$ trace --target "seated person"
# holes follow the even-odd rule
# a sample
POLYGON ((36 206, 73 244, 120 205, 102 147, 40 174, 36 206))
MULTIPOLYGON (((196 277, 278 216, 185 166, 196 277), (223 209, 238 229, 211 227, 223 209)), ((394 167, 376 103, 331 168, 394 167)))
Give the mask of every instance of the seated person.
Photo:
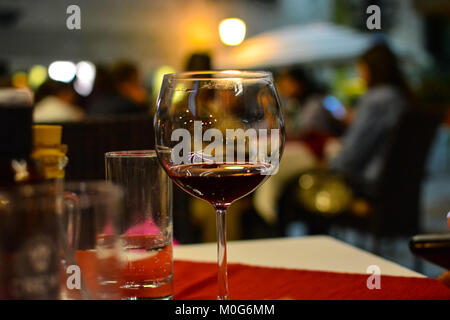
POLYGON ((72 121, 79 121, 85 118, 85 113, 83 109, 76 105, 76 94, 71 84, 55 81, 49 79, 40 86, 36 93, 35 98, 36 103, 33 114, 34 122, 45 123, 72 121))
POLYGON ((341 114, 337 115, 328 110, 330 98, 335 100, 334 107, 337 103, 340 108, 339 112, 345 112, 344 108, 335 98, 326 95, 326 93, 306 71, 299 67, 295 67, 281 72, 278 77, 277 82, 277 86, 284 108, 286 130, 287 140, 298 140, 302 141, 308 145, 318 158, 322 158, 324 144, 329 137, 333 137, 341 135, 344 126, 343 119, 341 114))
POLYGON ((148 96, 146 91, 141 82, 139 71, 134 64, 127 62, 119 62, 112 67, 111 71, 101 69, 97 75, 93 91, 89 100, 87 109, 90 116, 107 115, 140 114, 149 113, 148 96))
POLYGON ((357 105, 355 121, 349 127, 342 142, 342 148, 335 158, 331 160, 329 167, 347 177, 354 189, 367 196, 373 194, 381 168, 383 157, 393 129, 397 126, 402 115, 411 105, 411 94, 403 77, 397 60, 395 56, 386 44, 377 44, 362 55, 358 63, 358 68, 361 76, 367 84, 368 90, 357 105))

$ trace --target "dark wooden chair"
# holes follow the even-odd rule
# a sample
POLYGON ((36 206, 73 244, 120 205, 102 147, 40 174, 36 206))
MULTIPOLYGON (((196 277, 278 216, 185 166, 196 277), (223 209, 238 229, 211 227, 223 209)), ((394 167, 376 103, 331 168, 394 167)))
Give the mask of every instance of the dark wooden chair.
POLYGON ((154 141, 153 118, 149 116, 115 116, 113 117, 106 117, 89 119, 79 122, 71 122, 61 123, 63 130, 62 142, 68 146, 68 155, 69 160, 66 170, 66 180, 80 180, 105 179, 104 153, 109 151, 132 150, 154 149, 154 141))
POLYGON ((325 231, 331 226, 341 226, 350 227, 356 230, 368 232, 374 236, 374 251, 379 251, 379 240, 384 237, 411 236, 420 232, 420 197, 422 181, 425 174, 425 165, 436 130, 442 119, 441 113, 432 113, 417 109, 412 109, 405 113, 391 136, 387 150, 383 160, 381 175, 378 181, 373 198, 364 200, 368 205, 368 209, 365 214, 356 213, 350 208, 336 215, 326 215, 306 210, 298 201, 298 183, 300 176, 293 177, 284 188, 278 205, 279 217, 279 229, 281 234, 285 235, 287 225, 294 221, 302 221, 313 230, 325 231))
POLYGON ((381 178, 377 187, 377 195, 372 204, 376 213, 372 217, 371 225, 372 233, 379 236, 394 236, 398 235, 409 236, 420 232, 420 200, 422 181, 426 174, 425 169, 430 149, 437 129, 442 120, 442 114, 431 113, 418 110, 412 110, 406 113, 393 136, 384 162, 381 178))

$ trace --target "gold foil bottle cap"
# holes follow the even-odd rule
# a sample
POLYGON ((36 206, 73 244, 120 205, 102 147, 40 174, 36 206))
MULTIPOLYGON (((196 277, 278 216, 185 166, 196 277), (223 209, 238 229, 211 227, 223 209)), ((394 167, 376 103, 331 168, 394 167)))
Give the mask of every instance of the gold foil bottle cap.
POLYGON ((33 125, 33 139, 34 147, 56 147, 61 145, 62 133, 62 126, 58 125, 33 125))

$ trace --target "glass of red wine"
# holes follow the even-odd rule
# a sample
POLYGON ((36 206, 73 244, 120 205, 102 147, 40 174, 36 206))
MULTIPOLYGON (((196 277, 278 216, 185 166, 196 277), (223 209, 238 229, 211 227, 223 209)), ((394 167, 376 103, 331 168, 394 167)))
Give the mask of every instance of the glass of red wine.
POLYGON ((226 226, 226 210, 235 201, 250 193, 277 171, 285 140, 284 122, 276 89, 270 72, 226 70, 228 71, 206 71, 165 74, 157 103, 157 108, 155 116, 155 136, 158 159, 172 180, 187 193, 210 203, 216 209, 218 252, 218 300, 229 300, 227 272, 226 226))

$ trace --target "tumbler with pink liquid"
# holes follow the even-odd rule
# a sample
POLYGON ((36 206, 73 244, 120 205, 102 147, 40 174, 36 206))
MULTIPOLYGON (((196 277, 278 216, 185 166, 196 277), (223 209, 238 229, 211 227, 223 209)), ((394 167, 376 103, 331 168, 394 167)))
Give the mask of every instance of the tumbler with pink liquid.
POLYGON ((173 244, 172 211, 172 186, 170 180, 160 165, 155 152, 151 151, 131 151, 109 152, 105 154, 106 177, 107 181, 121 186, 124 194, 124 211, 120 222, 118 259, 120 263, 120 286, 122 299, 173 299, 173 263, 172 248, 173 244))

